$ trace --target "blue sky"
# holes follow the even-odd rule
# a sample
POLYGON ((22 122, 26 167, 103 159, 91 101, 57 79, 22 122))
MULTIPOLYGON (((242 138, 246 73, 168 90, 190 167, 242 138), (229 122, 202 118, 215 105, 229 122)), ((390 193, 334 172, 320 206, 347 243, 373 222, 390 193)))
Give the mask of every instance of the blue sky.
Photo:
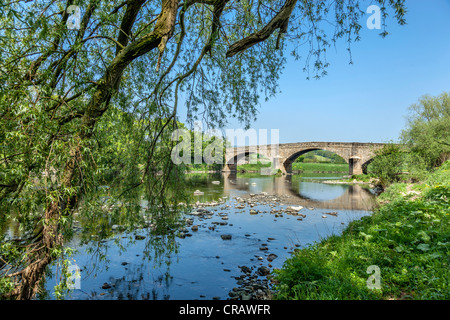
MULTIPOLYGON (((328 50, 327 59, 331 66, 327 69, 328 75, 318 80, 306 80, 306 74, 302 71, 305 61, 296 61, 290 57, 279 81, 281 93, 267 102, 262 101, 257 121, 253 123, 252 128, 259 129, 268 129, 270 138, 270 129, 279 129, 279 143, 315 141, 356 142, 386 142, 398 139, 400 132, 405 126, 409 106, 417 101, 424 94, 437 95, 445 91, 450 91, 450 0, 405 0, 408 11, 406 18, 407 25, 401 26, 391 17, 387 22, 387 29, 390 35, 385 38, 379 37, 380 30, 367 29, 364 20, 361 41, 353 44, 352 49, 353 66, 349 64, 349 57, 344 41, 339 43, 336 50, 332 47, 328 50)), ((243 127, 239 122, 231 120, 229 128, 235 129, 243 127)))

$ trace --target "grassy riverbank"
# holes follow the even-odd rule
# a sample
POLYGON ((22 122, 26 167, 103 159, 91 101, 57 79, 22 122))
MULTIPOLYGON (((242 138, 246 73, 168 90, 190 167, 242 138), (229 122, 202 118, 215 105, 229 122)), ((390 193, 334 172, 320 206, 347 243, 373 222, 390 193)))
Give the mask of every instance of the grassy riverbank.
POLYGON ((339 172, 348 173, 349 169, 348 164, 344 163, 345 164, 331 163, 305 163, 296 162, 292 163, 292 170, 294 171, 298 170, 304 172, 339 172))
MULTIPOLYGON (((305 163, 294 162, 292 165, 292 171, 300 171, 304 173, 323 172, 337 172, 348 173, 348 164, 323 163, 305 163)), ((253 172, 259 172, 261 168, 267 168, 272 165, 269 163, 263 163, 259 162, 254 164, 242 164, 237 167, 238 171, 253 172)))
MULTIPOLYGON (((326 163, 306 163, 294 162, 292 165, 292 171, 300 171, 303 173, 326 172, 331 172, 335 173, 337 172, 348 173, 348 164, 326 163)), ((271 167, 271 162, 264 162, 258 161, 255 163, 250 163, 238 165, 237 169, 241 172, 259 172, 263 168, 267 168, 271 167)), ((219 165, 198 164, 186 165, 186 172, 210 172, 215 171, 220 172, 223 168, 219 165)))
POLYGON ((259 161, 256 162, 258 163, 249 163, 238 165, 237 168, 238 171, 253 172, 258 172, 263 168, 267 168, 271 167, 271 163, 270 162, 266 163, 263 163, 259 161))
POLYGON ((279 299, 450 299, 449 287, 450 211, 449 207, 450 189, 450 161, 440 168, 424 181, 415 185, 402 183, 391 185, 378 199, 381 205, 372 215, 350 223, 341 236, 332 236, 312 246, 297 251, 284 264, 283 269, 275 271, 276 291, 274 298, 279 299), (368 289, 367 282, 370 276, 367 272, 368 266, 378 266, 381 278, 380 289, 368 289))

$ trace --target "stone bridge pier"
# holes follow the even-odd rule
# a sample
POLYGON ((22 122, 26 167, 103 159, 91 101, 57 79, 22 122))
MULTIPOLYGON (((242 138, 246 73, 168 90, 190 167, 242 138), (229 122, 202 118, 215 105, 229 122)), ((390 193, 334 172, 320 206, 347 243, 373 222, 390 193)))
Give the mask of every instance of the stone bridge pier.
POLYGON ((298 143, 289 143, 276 145, 250 146, 231 148, 227 148, 225 157, 226 163, 223 171, 228 171, 232 172, 236 171, 239 164, 246 163, 246 157, 251 154, 259 154, 266 157, 272 161, 272 168, 276 170, 280 169, 284 174, 288 174, 292 173, 292 163, 300 156, 305 153, 315 150, 325 150, 330 151, 342 157, 349 165, 349 175, 365 173, 368 165, 375 156, 375 151, 383 147, 383 143, 364 143, 354 142, 350 143, 342 142, 302 142, 298 143))

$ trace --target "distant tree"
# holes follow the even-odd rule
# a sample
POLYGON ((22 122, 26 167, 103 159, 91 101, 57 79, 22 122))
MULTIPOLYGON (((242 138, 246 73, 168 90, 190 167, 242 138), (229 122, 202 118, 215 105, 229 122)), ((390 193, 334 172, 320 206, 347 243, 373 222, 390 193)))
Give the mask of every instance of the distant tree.
POLYGON ((392 183, 400 180, 402 172, 405 170, 405 166, 407 153, 408 150, 397 144, 390 143, 385 145, 380 149, 375 152, 376 155, 370 165, 371 170, 370 171, 378 177, 380 181, 381 185, 386 186, 392 183))
POLYGON ((408 145, 412 152, 418 153, 425 161, 428 168, 432 168, 440 165, 450 158, 450 92, 445 92, 435 97, 427 95, 422 96, 417 103, 410 106, 410 113, 408 116, 406 129, 403 130, 401 136, 402 141, 408 145))

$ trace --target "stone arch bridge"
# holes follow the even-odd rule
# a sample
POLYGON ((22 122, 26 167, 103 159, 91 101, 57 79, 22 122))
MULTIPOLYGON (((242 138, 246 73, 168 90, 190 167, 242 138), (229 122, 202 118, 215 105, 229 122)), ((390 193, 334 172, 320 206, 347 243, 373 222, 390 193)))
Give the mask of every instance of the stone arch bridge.
POLYGON ((237 171, 237 165, 244 163, 247 156, 251 154, 258 154, 266 157, 271 160, 273 169, 280 170, 285 174, 292 173, 292 163, 300 156, 305 153, 315 150, 326 150, 334 153, 342 157, 349 165, 349 175, 366 173, 367 166, 375 156, 375 151, 383 147, 384 143, 334 142, 300 142, 298 143, 289 143, 274 145, 250 146, 227 148, 225 158, 225 165, 223 171, 228 172, 237 171))

